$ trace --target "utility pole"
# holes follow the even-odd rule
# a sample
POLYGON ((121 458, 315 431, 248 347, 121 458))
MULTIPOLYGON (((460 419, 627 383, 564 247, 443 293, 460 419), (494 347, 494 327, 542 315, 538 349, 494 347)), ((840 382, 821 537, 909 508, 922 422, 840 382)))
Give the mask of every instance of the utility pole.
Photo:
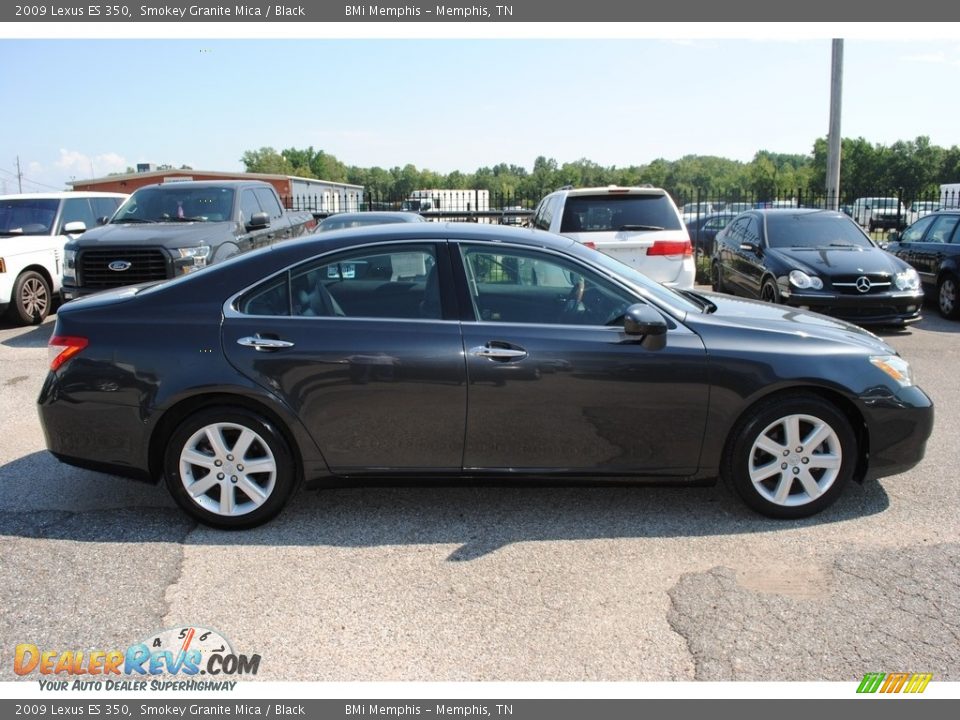
POLYGON ((837 210, 839 206, 841 150, 841 106, 843 63, 843 39, 833 39, 832 46, 831 86, 826 184, 827 204, 828 209, 837 210))
POLYGON ((22 195, 22 175, 19 156, 17 156, 16 161, 17 170, 18 188, 18 193, 22 195))

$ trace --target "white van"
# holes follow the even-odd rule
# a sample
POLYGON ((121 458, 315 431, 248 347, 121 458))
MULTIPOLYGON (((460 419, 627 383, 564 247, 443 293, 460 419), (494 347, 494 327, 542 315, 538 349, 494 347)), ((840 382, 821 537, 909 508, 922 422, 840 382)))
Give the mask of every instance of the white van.
POLYGON ((65 243, 112 216, 127 194, 98 192, 59 192, 0 196, 0 314, 7 312, 13 321, 22 324, 39 324, 48 316, 60 287, 65 243))

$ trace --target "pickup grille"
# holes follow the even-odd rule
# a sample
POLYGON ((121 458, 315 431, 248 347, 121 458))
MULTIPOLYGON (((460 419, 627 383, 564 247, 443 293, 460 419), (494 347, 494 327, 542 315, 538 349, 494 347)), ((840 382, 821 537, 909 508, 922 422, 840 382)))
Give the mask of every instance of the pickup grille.
POLYGON ((80 286, 86 288, 112 288, 168 278, 168 256, 161 248, 119 248, 79 250, 77 262, 78 276, 77 281, 80 286), (129 269, 121 271, 111 270, 109 265, 117 261, 125 261, 131 264, 129 269))

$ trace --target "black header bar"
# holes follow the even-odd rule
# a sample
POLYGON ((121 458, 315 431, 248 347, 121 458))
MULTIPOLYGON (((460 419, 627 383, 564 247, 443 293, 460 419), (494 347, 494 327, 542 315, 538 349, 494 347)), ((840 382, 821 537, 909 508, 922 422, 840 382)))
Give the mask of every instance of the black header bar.
POLYGON ((723 23, 720 34, 755 34, 748 24, 758 22, 875 24, 879 22, 903 23, 922 19, 936 22, 944 34, 943 23, 960 20, 960 4, 933 0, 915 0, 909 3, 875 0, 867 4, 845 0, 807 0, 803 3, 771 2, 767 0, 686 0, 682 3, 667 3, 648 0, 626 3, 622 0, 499 0, 493 3, 375 2, 358 2, 354 0, 302 0, 282 3, 248 0, 240 3, 204 0, 139 1, 57 0, 50 2, 28 2, 0 6, 0 21, 8 23, 93 22, 153 23, 212 22, 380 23, 419 22, 446 23, 570 23, 627 22, 636 23, 669 22, 723 23))

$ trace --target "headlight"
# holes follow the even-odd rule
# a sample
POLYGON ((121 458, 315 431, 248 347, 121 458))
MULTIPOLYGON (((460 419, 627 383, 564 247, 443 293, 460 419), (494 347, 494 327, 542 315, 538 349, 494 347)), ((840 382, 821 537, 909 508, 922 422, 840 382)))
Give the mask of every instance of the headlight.
POLYGON ((886 355, 882 356, 870 356, 870 361, 874 366, 880 369, 888 375, 903 387, 909 387, 913 385, 913 378, 912 371, 908 362, 899 356, 893 355, 886 355))
POLYGON ((812 289, 819 290, 823 288, 823 282, 818 276, 811 276, 799 270, 794 270, 789 273, 789 280, 792 285, 799 289, 812 289))
POLYGON ((897 274, 894 279, 895 286, 900 290, 917 290, 920 286, 920 279, 916 269, 910 268, 897 274))
POLYGON ((206 266, 210 250, 210 246, 202 245, 196 247, 180 248, 173 251, 179 254, 180 260, 176 264, 179 274, 186 274, 200 269, 206 266))
POLYGON ((63 269, 63 277, 66 278, 75 279, 76 275, 76 270, 75 266, 76 258, 76 250, 64 250, 63 269))

